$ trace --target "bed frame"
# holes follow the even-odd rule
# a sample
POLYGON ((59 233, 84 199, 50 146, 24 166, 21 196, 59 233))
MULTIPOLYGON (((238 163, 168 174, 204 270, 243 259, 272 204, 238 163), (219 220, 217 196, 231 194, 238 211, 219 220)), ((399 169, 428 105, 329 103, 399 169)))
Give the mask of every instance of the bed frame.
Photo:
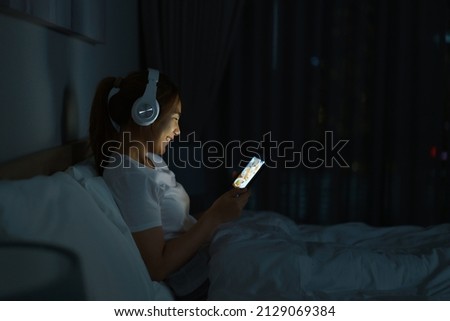
POLYGON ((88 140, 86 139, 76 141, 53 148, 37 152, 3 164, 0 164, 0 179, 23 179, 30 178, 37 175, 50 175, 58 171, 62 171, 70 166, 87 158, 92 155, 88 140))

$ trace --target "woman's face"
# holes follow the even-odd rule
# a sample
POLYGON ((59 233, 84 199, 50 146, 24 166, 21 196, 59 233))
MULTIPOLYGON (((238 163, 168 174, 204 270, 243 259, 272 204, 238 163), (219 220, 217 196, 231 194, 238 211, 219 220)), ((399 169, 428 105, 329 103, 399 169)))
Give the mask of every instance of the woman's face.
POLYGON ((174 138, 180 134, 179 120, 181 115, 181 103, 180 99, 177 99, 174 107, 172 112, 168 114, 155 125, 154 130, 155 137, 153 141, 154 143, 153 149, 153 153, 160 155, 162 155, 165 153, 170 142, 174 140, 174 138))

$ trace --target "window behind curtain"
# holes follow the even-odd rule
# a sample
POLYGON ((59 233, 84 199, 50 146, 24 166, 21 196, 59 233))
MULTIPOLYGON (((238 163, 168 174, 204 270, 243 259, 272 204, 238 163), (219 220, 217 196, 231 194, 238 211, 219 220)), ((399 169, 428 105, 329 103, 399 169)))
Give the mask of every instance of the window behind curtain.
MULTIPOLYGON (((210 137, 216 137, 223 141, 261 141, 269 134, 273 143, 292 142, 296 149, 271 155, 278 168, 266 168, 254 188, 254 195, 251 208, 276 210, 300 222, 328 224, 349 221, 363 221, 374 225, 417 224, 426 225, 449 221, 450 213, 447 197, 450 193, 448 152, 450 103, 449 98, 449 1, 426 1, 310 1, 248 0, 245 7, 243 20, 228 63, 227 74, 217 102, 220 106, 210 137), (285 161, 292 158, 307 142, 318 141, 324 145, 326 134, 332 132, 334 141, 348 140, 341 153, 349 166, 310 169, 303 164, 294 168, 286 168, 285 161)), ((319 152, 311 156, 325 157, 319 152)))

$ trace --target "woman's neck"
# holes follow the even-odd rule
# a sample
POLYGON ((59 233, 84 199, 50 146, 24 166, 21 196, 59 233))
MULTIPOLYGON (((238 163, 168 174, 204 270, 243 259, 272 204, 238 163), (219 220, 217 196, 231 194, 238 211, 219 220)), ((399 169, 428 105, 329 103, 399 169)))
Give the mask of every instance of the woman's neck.
POLYGON ((154 168, 154 164, 152 162, 147 156, 149 151, 148 150, 144 143, 136 142, 138 143, 129 144, 125 144, 124 142, 123 149, 123 154, 127 155, 128 156, 134 160, 148 167, 153 168, 154 168))

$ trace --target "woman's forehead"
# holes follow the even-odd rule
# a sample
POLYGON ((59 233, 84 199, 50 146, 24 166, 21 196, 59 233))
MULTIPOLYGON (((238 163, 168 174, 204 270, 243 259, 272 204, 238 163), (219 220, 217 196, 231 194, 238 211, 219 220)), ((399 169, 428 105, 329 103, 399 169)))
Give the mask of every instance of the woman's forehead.
POLYGON ((173 113, 181 114, 181 112, 182 108, 180 99, 177 99, 176 104, 175 102, 175 107, 173 113))

